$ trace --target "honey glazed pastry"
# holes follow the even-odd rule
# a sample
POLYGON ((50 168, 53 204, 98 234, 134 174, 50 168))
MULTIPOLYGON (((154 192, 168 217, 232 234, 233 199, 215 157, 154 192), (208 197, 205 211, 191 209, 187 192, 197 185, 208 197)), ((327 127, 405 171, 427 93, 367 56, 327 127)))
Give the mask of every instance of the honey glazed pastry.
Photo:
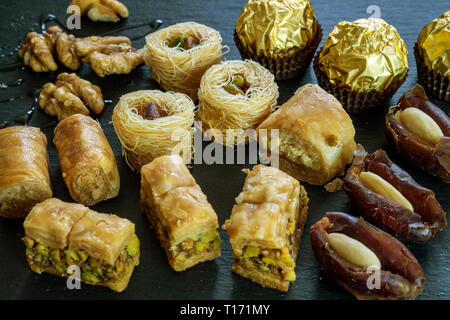
POLYGON ((76 202, 91 206, 101 201, 109 199, 118 195, 120 187, 120 178, 116 162, 115 156, 107 140, 99 123, 91 118, 80 114, 75 114, 61 121, 56 127, 54 133, 54 143, 58 153, 63 178, 72 197, 76 202))
POLYGON ((24 218, 36 203, 40 202, 52 196, 52 188, 50 179, 49 158, 47 151, 47 140, 45 135, 37 128, 29 126, 14 126, 5 128, 0 130, 0 216, 11 219, 20 218, 24 218))
POLYGON ((233 250, 234 262, 232 269, 234 272, 263 286, 283 291, 288 291, 290 284, 296 280, 295 267, 303 229, 307 217, 308 203, 309 199, 303 186, 295 179, 275 168, 261 165, 257 165, 251 170, 245 169, 244 171, 247 175, 243 190, 236 199, 236 204, 233 208, 230 218, 226 221, 223 227, 229 235, 233 250))
POLYGON ((212 260, 220 256, 220 239, 218 231, 218 218, 213 208, 191 174, 180 156, 176 155, 168 155, 159 157, 141 168, 141 208, 149 220, 166 253, 170 266, 176 271, 182 271, 204 261, 212 260))
POLYGON ((44 272, 64 277, 70 276, 75 266, 79 268, 82 281, 89 284, 106 286, 115 291, 120 292, 126 289, 134 269, 139 264, 140 244, 135 232, 135 225, 128 220, 112 214, 99 213, 79 204, 64 202, 55 198, 50 198, 36 205, 24 221, 25 235, 23 239, 26 246, 26 259, 31 269, 38 274, 44 272))
MULTIPOLYGON (((308 84, 298 89, 292 97, 258 126, 258 134, 263 129, 269 130, 274 129, 279 129, 279 168, 297 179, 316 185, 323 185, 334 177, 345 172, 345 165, 351 162, 356 145, 354 140, 355 130, 351 119, 337 99, 316 85, 308 84)), ((268 133, 266 137, 262 134, 261 139, 269 150, 274 149, 269 145, 276 142, 270 141, 268 133)))

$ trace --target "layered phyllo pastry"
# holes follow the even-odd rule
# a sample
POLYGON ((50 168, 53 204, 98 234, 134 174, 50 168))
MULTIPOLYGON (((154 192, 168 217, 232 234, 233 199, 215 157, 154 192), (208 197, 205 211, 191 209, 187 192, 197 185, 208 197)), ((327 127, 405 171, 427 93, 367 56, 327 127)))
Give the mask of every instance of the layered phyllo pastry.
POLYGON ((220 238, 217 230, 218 226, 217 215, 179 155, 168 155, 157 158, 141 168, 141 208, 148 218, 167 255, 170 266, 176 271, 182 271, 201 262, 214 259, 220 255, 220 238))
POLYGON ((245 169, 244 171, 247 175, 243 190, 236 199, 236 204, 232 210, 231 216, 224 224, 223 229, 227 230, 233 250, 234 262, 232 269, 234 272, 263 286, 283 291, 287 291, 290 285, 296 278, 295 269, 297 257, 304 225, 306 220, 309 199, 303 186, 295 179, 276 168, 261 165, 257 165, 251 170, 245 169))
POLYGON ((0 216, 11 219, 24 218, 35 204, 52 197, 52 189, 50 180, 49 161, 49 157, 47 151, 47 141, 46 137, 38 128, 27 126, 15 126, 5 128, 0 130, 0 216))
POLYGON ((295 178, 316 185, 322 185, 328 182, 338 175, 342 175, 345 171, 345 166, 352 161, 356 144, 354 139, 355 130, 351 119, 338 100, 317 85, 307 84, 298 89, 293 96, 260 124, 257 129, 263 143, 270 150, 279 149, 279 165, 280 169, 295 178), (263 129, 269 131, 274 129, 279 131, 279 146, 276 142, 267 139, 270 135, 261 135, 263 129))
POLYGON ((99 123, 90 117, 80 114, 75 114, 59 122, 54 131, 54 143, 58 153, 62 175, 72 198, 79 203, 90 206, 94 205, 101 201, 112 198, 118 195, 120 187, 120 178, 116 162, 115 156, 107 139, 99 123))
POLYGON ((33 271, 39 274, 45 272, 64 277, 71 276, 75 270, 74 266, 79 268, 81 280, 86 283, 105 286, 120 293, 128 286, 129 280, 134 269, 139 264, 140 248, 139 241, 135 233, 135 225, 128 220, 112 214, 98 213, 81 204, 69 203, 53 198, 40 203, 35 206, 24 221, 25 235, 23 239, 26 246, 26 257, 29 265, 33 271))

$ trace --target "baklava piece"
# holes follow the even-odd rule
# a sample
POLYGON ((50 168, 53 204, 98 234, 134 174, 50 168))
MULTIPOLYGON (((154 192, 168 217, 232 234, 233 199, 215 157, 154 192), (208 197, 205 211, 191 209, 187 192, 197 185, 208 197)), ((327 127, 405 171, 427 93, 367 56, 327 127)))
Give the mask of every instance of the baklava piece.
POLYGON ((234 262, 232 269, 234 272, 263 286, 286 292, 291 284, 296 278, 295 269, 297 256, 306 219, 309 199, 303 186, 295 179, 275 168, 256 164, 252 171, 244 170, 247 175, 243 190, 236 199, 236 204, 233 208, 230 219, 226 220, 223 229, 227 230, 233 250, 234 262))
POLYGON ((168 155, 159 157, 141 168, 141 208, 148 218, 167 255, 169 263, 175 271, 182 271, 201 262, 214 259, 220 255, 220 238, 217 230, 218 226, 217 215, 179 155, 168 155))
POLYGON ((346 164, 351 163, 356 145, 354 140, 355 130, 351 119, 338 100, 317 85, 307 84, 297 90, 293 96, 259 125, 257 129, 263 143, 267 146, 267 150, 273 150, 272 141, 267 141, 264 135, 261 135, 261 130, 279 130, 279 168, 295 178, 316 185, 323 185, 336 176, 344 174, 346 164))
POLYGON ((63 178, 72 198, 79 203, 90 206, 94 205, 101 201, 110 199, 118 195, 120 187, 120 177, 117 166, 115 156, 107 139, 99 123, 88 116, 79 114, 75 114, 59 122, 54 131, 54 141, 58 154, 63 178))
POLYGON ((38 128, 27 126, 14 126, 6 128, 0 130, 0 216, 11 219, 20 218, 24 218, 33 207, 36 204, 52 196, 52 189, 50 180, 49 159, 47 151, 47 141, 46 137, 38 128))
POLYGON ((23 239, 26 246, 26 258, 31 269, 38 274, 44 272, 64 277, 69 277, 74 266, 79 268, 82 281, 89 284, 106 286, 115 291, 120 292, 126 288, 134 268, 139 264, 139 241, 135 233, 135 227, 133 223, 116 215, 99 213, 79 204, 68 203, 52 198, 36 205, 24 221, 25 235, 23 239))

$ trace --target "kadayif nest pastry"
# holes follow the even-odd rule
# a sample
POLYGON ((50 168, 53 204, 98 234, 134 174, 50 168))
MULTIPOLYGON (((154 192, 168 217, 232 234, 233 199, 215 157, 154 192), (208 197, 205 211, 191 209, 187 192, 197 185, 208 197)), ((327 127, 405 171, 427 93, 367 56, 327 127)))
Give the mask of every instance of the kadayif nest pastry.
POLYGON ((314 60, 314 69, 320 86, 338 98, 346 110, 353 113, 365 112, 383 109, 388 106, 390 99, 405 80, 408 70, 407 47, 395 28, 381 19, 360 19, 353 22, 342 21, 336 25, 325 41, 323 48, 318 52, 314 60))
POLYGON ((446 101, 450 101, 450 11, 447 11, 438 18, 428 23, 423 29, 418 38, 414 48, 414 52, 416 60, 418 78, 419 82, 430 96, 446 101))
POLYGON ((313 8, 308 0, 250 0, 243 9, 236 23, 234 38, 236 44, 241 54, 242 58, 255 60, 270 70, 275 76, 277 80, 292 78, 302 74, 310 63, 322 37, 321 27, 316 18, 313 8))

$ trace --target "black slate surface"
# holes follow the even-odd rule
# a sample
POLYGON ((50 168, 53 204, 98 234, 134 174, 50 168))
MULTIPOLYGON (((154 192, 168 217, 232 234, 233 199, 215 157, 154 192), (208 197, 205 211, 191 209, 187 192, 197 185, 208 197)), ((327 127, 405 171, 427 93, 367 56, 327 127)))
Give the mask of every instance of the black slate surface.
MULTIPOLYGON (((46 274, 38 275, 32 272, 26 264, 24 253, 22 220, 14 221, 0 219, 0 299, 238 299, 353 299, 353 297, 326 277, 320 270, 311 250, 308 229, 328 211, 353 212, 345 192, 327 193, 323 188, 305 184, 310 200, 310 209, 296 268, 297 279, 287 294, 264 288, 232 273, 232 254, 226 233, 222 230, 222 256, 213 262, 203 263, 180 274, 171 269, 153 231, 148 229, 148 222, 139 209, 139 197, 140 177, 128 168, 120 152, 120 144, 110 123, 113 108, 122 94, 141 89, 154 89, 159 88, 146 66, 141 66, 128 75, 98 78, 88 65, 84 65, 77 73, 101 87, 105 98, 113 101, 98 118, 115 152, 121 177, 120 196, 92 207, 97 211, 115 213, 136 223, 136 230, 142 245, 141 264, 134 272, 129 287, 123 293, 117 294, 106 288, 82 284, 82 290, 68 290, 64 279, 46 274)), ((413 49, 414 42, 425 24, 450 9, 449 2, 440 0, 418 1, 414 0, 394 1, 311 0, 316 15, 323 28, 324 38, 340 20, 353 20, 371 16, 366 11, 370 5, 378 5, 381 10, 381 17, 396 27, 408 46, 410 67, 409 76, 392 101, 397 101, 402 92, 414 85, 417 80, 413 49)), ((82 18, 82 27, 75 35, 98 34, 121 26, 140 23, 158 18, 164 21, 163 26, 185 21, 194 21, 208 25, 220 31, 224 44, 231 48, 225 59, 241 58, 232 40, 234 25, 246 1, 184 0, 154 1, 123 0, 130 10, 130 18, 118 24, 96 23, 82 18)), ((0 61, 1 65, 15 57, 14 50, 30 29, 38 29, 37 21, 40 13, 52 13, 65 22, 67 17, 66 6, 70 1, 52 1, 2 0, 0 4, 0 61)), ((420 245, 407 244, 422 265, 427 281, 421 299, 450 299, 450 231, 448 227, 428 243, 420 245)), ((245 175, 239 170, 252 165, 194 165, 192 172, 218 214, 220 226, 229 216, 235 199, 242 187, 245 175)), ((419 183, 434 190, 445 211, 450 209, 450 187, 407 165, 388 148, 383 132, 384 113, 367 115, 352 115, 356 131, 356 140, 372 152, 379 148, 386 149, 392 160, 409 171, 419 183)), ((0 88, 0 100, 20 97, 0 104, 0 122, 11 119, 27 110, 32 102, 31 92, 46 82, 54 80, 58 73, 36 74, 26 67, 0 72, 0 83, 11 84, 22 78, 24 83, 18 87, 0 88)), ((54 196, 66 201, 72 201, 61 177, 57 155, 52 141, 54 122, 40 110, 36 110, 29 125, 41 127, 48 138, 54 196)), ((280 96, 278 104, 284 103, 298 87, 308 82, 317 83, 311 66, 303 77, 287 81, 278 81, 280 96)), ((122 33, 131 36, 148 32, 143 28, 122 33)), ((436 101, 448 114, 450 105, 436 101)), ((144 39, 133 42, 135 47, 143 47, 144 39)), ((59 72, 67 71, 60 66, 59 72)))

